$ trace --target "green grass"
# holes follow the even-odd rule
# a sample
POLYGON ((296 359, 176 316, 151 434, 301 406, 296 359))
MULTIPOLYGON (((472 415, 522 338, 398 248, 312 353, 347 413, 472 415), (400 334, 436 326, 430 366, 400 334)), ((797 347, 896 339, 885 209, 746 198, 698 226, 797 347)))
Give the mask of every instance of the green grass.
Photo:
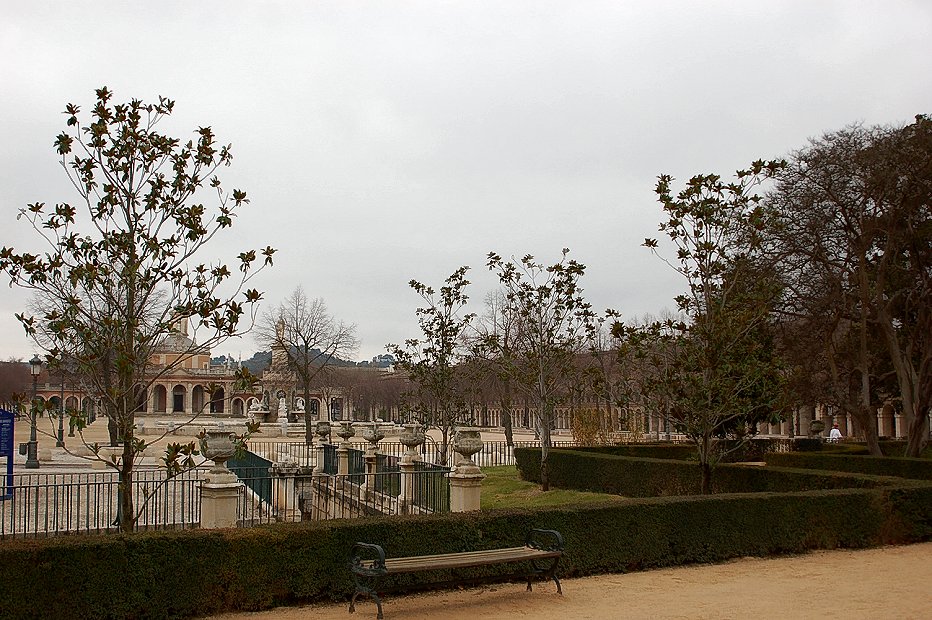
POLYGON ((503 508, 527 508, 612 502, 619 501, 621 497, 615 495, 559 489, 552 489, 546 492, 541 491, 539 484, 520 480, 516 466, 484 467, 483 472, 488 476, 482 482, 481 509, 485 510, 503 508))

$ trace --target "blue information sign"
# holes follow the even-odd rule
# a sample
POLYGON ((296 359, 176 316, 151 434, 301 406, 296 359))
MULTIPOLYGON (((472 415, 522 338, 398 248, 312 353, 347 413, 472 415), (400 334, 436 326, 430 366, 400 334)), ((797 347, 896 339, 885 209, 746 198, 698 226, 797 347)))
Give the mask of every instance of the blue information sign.
POLYGON ((14 426, 15 414, 4 409, 0 409, 0 456, 6 456, 7 471, 0 486, 0 499, 8 499, 12 497, 13 491, 13 450, 14 426))

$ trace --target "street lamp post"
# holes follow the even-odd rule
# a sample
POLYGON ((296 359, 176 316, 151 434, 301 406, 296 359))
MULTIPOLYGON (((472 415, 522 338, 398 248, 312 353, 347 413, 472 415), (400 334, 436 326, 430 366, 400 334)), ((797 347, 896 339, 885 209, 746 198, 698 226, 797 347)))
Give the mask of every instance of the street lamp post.
POLYGON ((27 444, 27 459, 24 467, 31 469, 39 469, 39 464, 37 454, 37 434, 36 430, 37 416, 36 406, 37 390, 37 382, 38 376, 41 370, 42 361, 37 354, 30 361, 30 371, 32 376, 33 384, 32 399, 30 411, 30 438, 27 444))

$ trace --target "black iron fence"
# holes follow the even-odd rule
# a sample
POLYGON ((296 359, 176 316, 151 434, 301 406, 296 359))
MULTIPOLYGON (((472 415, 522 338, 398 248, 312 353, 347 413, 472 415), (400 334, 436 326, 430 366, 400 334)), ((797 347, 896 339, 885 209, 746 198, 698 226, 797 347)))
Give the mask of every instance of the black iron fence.
MULTIPOLYGON (((45 473, 14 474, 8 499, 0 501, 0 538, 17 537, 35 537, 68 533, 103 533, 119 531, 119 482, 116 472, 96 472, 92 473, 45 473)), ((135 529, 169 529, 198 527, 200 522, 200 485, 207 470, 197 468, 168 479, 162 469, 136 469, 133 486, 136 519, 135 529)))
POLYGON ((442 513, 450 511, 448 468, 417 462, 412 472, 384 471, 366 475, 361 478, 357 475, 309 476, 298 480, 303 517, 318 520, 412 513, 442 513), (404 487, 408 489, 407 496, 403 492, 404 487))

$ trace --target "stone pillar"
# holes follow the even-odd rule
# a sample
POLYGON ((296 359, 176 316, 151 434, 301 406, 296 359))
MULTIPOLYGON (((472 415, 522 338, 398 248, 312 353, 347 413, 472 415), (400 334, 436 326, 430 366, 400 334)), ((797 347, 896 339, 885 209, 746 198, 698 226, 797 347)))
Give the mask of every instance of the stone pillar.
POLYGON ((799 434, 804 437, 808 437, 810 434, 810 422, 815 419, 815 407, 811 405, 806 405, 801 408, 799 414, 799 434))
POLYGON ((346 446, 346 444, 341 444, 336 450, 338 466, 337 470, 337 474, 341 476, 345 476, 349 474, 349 451, 346 446))
POLYGON ((901 413, 897 412, 894 415, 894 428, 895 438, 900 439, 906 437, 905 422, 904 416, 901 413))
POLYGON ((896 436, 895 421, 895 414, 894 409, 891 404, 886 404, 881 408, 880 415, 880 424, 879 435, 893 438, 896 436))
POLYGON ((237 507, 239 499, 241 485, 235 475, 228 470, 224 472, 215 472, 212 468, 201 488, 201 529, 221 528, 237 527, 237 507))
POLYGON ((399 464, 401 483, 401 488, 398 500, 398 509, 400 514, 409 514, 412 512, 411 507, 413 503, 414 497, 415 471, 416 465, 414 461, 406 462, 407 456, 405 456, 399 464))
POLYGON ((450 490, 450 504, 451 512, 463 512, 476 511, 480 509, 481 490, 482 480, 486 477, 472 460, 471 456, 480 451, 483 447, 479 431, 475 429, 461 429, 456 432, 454 440, 454 449, 461 457, 454 471, 449 474, 450 490))
POLYGON ((298 496, 296 488, 296 480, 299 470, 297 463, 293 461, 273 464, 270 471, 273 482, 273 495, 277 521, 298 521, 302 519, 298 504, 298 496))
POLYGON ((401 473, 401 488, 398 500, 398 511, 402 514, 409 514, 414 501, 414 486, 416 482, 416 462, 418 458, 417 448, 425 442, 425 435, 420 431, 420 427, 416 424, 406 424, 402 433, 399 438, 402 444, 406 447, 406 451, 402 458, 399 466, 401 473))
POLYGON ((324 421, 318 421, 316 428, 316 433, 318 437, 318 441, 316 453, 316 462, 314 470, 314 474, 324 474, 325 448, 325 442, 330 433, 330 427, 328 422, 324 421))
POLYGON ((236 476, 225 465, 225 461, 236 453, 231 434, 218 431, 209 430, 201 440, 200 448, 203 455, 214 461, 214 465, 209 471, 201 488, 201 529, 237 527, 237 509, 242 485, 236 476))
POLYGON ((350 439, 356 434, 351 422, 342 422, 337 434, 342 440, 340 446, 337 450, 338 468, 338 475, 345 476, 349 474, 349 451, 351 446, 350 439))
POLYGON ((368 499, 374 494, 375 484, 375 475, 377 472, 377 455, 374 453, 370 454, 368 450, 364 457, 366 473, 365 482, 365 498, 368 499))

